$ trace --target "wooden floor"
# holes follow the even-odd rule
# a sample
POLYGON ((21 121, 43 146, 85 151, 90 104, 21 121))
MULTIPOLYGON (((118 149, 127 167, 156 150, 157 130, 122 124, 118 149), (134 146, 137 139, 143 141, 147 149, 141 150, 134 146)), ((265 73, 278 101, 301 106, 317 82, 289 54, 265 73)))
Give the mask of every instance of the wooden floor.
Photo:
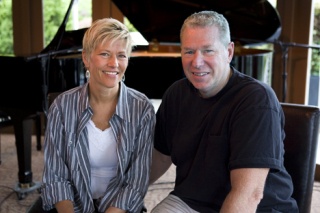
MULTIPOLYGON (((14 189, 17 183, 18 178, 18 174, 16 152, 14 138, 12 134, 0 134, 1 144, 1 155, 0 176, 0 213, 19 213, 26 212, 27 208, 35 201, 39 194, 36 190, 31 192, 23 199, 19 201, 17 194, 14 189)), ((172 166, 165 175, 164 175, 152 185, 151 185, 145 198, 145 204, 149 213, 150 210, 172 190, 175 175, 174 172, 174 167, 172 166)), ((43 168, 43 151, 36 151, 36 140, 33 135, 32 142, 32 163, 33 181, 37 182, 42 180, 41 179, 43 168)), ((312 201, 312 209, 310 213, 320 213, 320 182, 315 182, 312 201)))

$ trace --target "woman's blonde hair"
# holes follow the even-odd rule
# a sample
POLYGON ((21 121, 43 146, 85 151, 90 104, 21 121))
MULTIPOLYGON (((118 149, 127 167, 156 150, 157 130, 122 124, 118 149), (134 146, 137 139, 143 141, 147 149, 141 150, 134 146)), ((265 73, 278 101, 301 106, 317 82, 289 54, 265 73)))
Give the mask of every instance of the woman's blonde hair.
POLYGON ((97 45, 102 44, 107 41, 109 41, 113 42, 117 40, 122 39, 126 41, 126 48, 128 56, 129 57, 131 53, 133 46, 133 42, 130 33, 128 29, 124 24, 117 20, 113 18, 102 18, 104 19, 99 19, 92 23, 92 25, 87 30, 84 35, 82 42, 83 50, 85 53, 87 57, 94 51, 97 46, 97 45))

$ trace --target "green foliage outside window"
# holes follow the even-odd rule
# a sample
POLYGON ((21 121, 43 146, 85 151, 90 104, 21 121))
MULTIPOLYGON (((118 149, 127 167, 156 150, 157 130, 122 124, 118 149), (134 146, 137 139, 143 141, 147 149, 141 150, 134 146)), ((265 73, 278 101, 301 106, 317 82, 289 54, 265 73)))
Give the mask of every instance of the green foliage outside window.
MULTIPOLYGON (((316 45, 320 45, 320 8, 316 8, 314 12, 315 15, 314 20, 314 24, 313 39, 313 43, 316 45)), ((311 69, 311 75, 319 76, 320 74, 320 50, 312 49, 311 69)))
POLYGON ((52 0, 48 1, 43 1, 43 7, 44 13, 43 11, 44 21, 44 45, 47 46, 53 38, 61 24, 63 20, 69 4, 69 2, 64 0, 56 0, 52 1, 52 0))
POLYGON ((12 7, 11 0, 1 0, 0 3, 0 51, 0 55, 13 55, 13 38, 12 31, 13 27, 12 22, 11 16, 12 18, 12 7))
POLYGON ((129 20, 125 17, 124 19, 124 23, 127 27, 130 32, 137 32, 136 28, 131 24, 129 20))
MULTIPOLYGON (((70 3, 69 1, 61 0, 43 0, 44 32, 44 46, 48 45, 56 34, 58 29, 62 23, 70 3)), ((12 0, 0 0, 0 55, 12 56, 14 55, 13 46, 13 36, 12 13, 12 0)), ((83 11, 79 15, 79 21, 87 17, 91 17, 91 8, 92 7, 88 8, 88 2, 92 0, 81 0, 79 4, 79 10, 83 11)), ((67 23, 66 30, 73 30, 72 22, 71 13, 67 23)))

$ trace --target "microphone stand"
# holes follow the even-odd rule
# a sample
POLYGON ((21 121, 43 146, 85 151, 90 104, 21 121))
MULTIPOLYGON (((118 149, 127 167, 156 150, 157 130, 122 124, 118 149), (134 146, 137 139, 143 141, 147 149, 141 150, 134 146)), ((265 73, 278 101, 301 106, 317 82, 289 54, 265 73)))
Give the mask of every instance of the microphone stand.
POLYGON ((75 2, 79 1, 77 0, 71 0, 69 6, 62 22, 55 36, 51 42, 41 53, 34 56, 30 56, 25 60, 31 60, 36 58, 40 58, 41 60, 43 75, 43 88, 42 86, 43 92, 43 109, 46 117, 47 117, 48 103, 48 96, 47 98, 48 89, 47 80, 48 76, 47 72, 48 72, 45 66, 48 59, 49 63, 51 58, 50 56, 52 56, 63 53, 68 53, 74 51, 74 47, 73 49, 68 49, 58 50, 61 46, 62 40, 64 36, 66 29, 65 31, 66 25, 68 20, 73 6, 75 2))
MULTIPOLYGON (((30 123, 30 119, 24 119, 24 117, 20 115, 15 115, 18 119, 14 123, 16 141, 18 157, 18 161, 19 171, 18 173, 19 181, 14 189, 17 194, 19 199, 23 199, 29 192, 36 190, 40 191, 41 183, 32 181, 31 160, 31 138, 32 126, 30 123)), ((56 55, 61 52, 70 52, 70 49, 66 50, 58 51, 61 46, 62 39, 64 35, 66 23, 70 13, 73 4, 75 0, 71 0, 67 13, 64 18, 63 22, 60 26, 56 35, 47 48, 43 50, 39 55, 31 56, 24 59, 28 61, 35 59, 41 59, 41 65, 43 77, 43 81, 42 90, 44 98, 43 101, 43 107, 46 114, 47 112, 48 105, 47 96, 48 89, 47 80, 48 72, 45 68, 47 60, 50 61, 52 55, 56 55)))
POLYGON ((283 82, 283 93, 282 100, 284 103, 286 99, 287 89, 287 69, 288 51, 289 47, 296 47, 305 48, 318 49, 319 52, 320 50, 320 45, 309 45, 292 42, 287 43, 276 40, 274 43, 275 44, 279 45, 282 51, 282 56, 283 70, 282 74, 283 82))
POLYGON ((320 45, 311 45, 301 44, 293 42, 283 42, 278 40, 270 41, 255 40, 249 39, 234 39, 237 40, 242 41, 250 43, 269 43, 279 45, 281 49, 282 53, 282 63, 283 65, 282 70, 283 68, 282 75, 282 83, 283 81, 282 90, 282 102, 285 102, 286 98, 287 90, 287 69, 288 51, 289 47, 296 47, 307 48, 318 49, 316 50, 320 51, 320 45))
POLYGON ((47 81, 48 76, 48 72, 50 65, 50 59, 55 57, 56 56, 61 54, 61 55, 77 53, 82 51, 82 47, 78 46, 80 47, 75 47, 73 48, 60 50, 54 51, 51 50, 51 51, 45 53, 41 53, 33 56, 26 57, 26 60, 29 61, 35 59, 40 59, 41 61, 42 76, 43 82, 42 88, 43 96, 43 109, 46 117, 47 117, 48 105, 48 79, 47 81), (48 64, 46 69, 47 60, 48 62, 48 64))

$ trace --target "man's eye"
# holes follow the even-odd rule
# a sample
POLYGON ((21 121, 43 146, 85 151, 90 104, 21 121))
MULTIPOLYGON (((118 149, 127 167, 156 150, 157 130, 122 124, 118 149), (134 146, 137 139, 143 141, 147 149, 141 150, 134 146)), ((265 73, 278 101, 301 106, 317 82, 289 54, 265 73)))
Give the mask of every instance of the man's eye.
POLYGON ((205 51, 204 49, 203 54, 206 55, 210 56, 215 54, 216 52, 214 50, 210 49, 206 50, 205 51))
POLYGON ((193 54, 193 51, 185 51, 185 54, 193 54))
POLYGON ((122 58, 126 58, 128 57, 124 54, 121 54, 117 57, 122 58))

